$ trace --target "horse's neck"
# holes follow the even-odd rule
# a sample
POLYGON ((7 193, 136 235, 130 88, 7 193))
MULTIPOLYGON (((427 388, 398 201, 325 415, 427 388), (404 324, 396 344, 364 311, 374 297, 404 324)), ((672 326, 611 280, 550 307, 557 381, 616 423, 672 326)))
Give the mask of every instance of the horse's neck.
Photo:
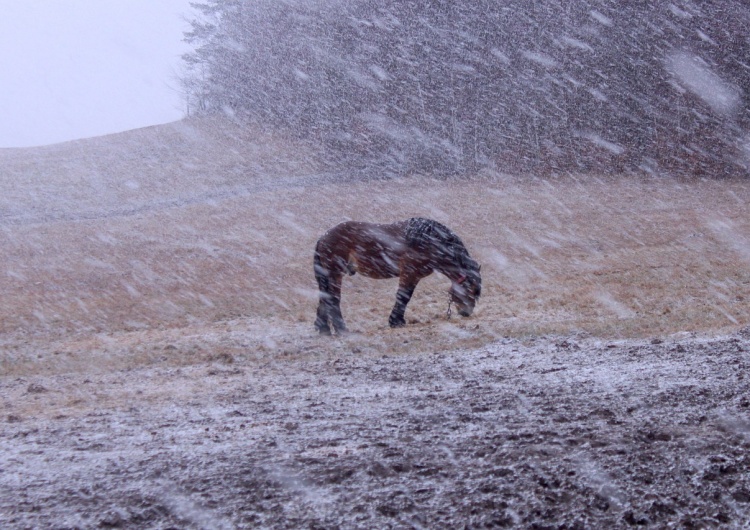
POLYGON ((435 270, 449 278, 453 282, 457 281, 464 274, 463 267, 456 264, 456 261, 452 260, 446 258, 435 264, 435 270))

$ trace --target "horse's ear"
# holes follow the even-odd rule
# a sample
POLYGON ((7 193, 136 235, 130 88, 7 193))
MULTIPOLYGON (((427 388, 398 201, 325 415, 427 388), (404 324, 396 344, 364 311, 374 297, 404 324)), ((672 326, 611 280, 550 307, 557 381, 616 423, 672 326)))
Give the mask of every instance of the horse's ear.
POLYGON ((481 266, 479 263, 478 268, 478 272, 481 272, 481 266))

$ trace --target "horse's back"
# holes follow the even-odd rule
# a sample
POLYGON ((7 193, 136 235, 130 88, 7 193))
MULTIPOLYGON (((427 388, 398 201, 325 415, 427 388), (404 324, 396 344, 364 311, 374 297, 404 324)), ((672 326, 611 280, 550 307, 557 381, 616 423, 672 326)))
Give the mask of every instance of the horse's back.
POLYGON ((319 245, 324 245, 330 247, 339 247, 352 248, 364 245, 399 246, 403 244, 403 223, 385 224, 380 224, 357 221, 345 221, 329 229, 318 241, 319 245))
POLYGON ((366 276, 377 278, 386 278, 397 276, 399 272, 399 261, 406 247, 403 235, 403 223, 385 224, 379 224, 356 221, 345 221, 328 230, 318 241, 316 251, 324 262, 351 274, 358 272, 366 276))

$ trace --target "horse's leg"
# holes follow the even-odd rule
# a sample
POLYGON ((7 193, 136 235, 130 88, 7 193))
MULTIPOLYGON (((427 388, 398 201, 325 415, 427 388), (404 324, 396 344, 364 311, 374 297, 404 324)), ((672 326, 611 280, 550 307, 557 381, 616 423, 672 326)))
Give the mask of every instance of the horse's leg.
POLYGON ((325 335, 331 335, 331 330, 329 324, 329 318, 331 314, 331 306, 330 283, 329 271, 322 266, 319 254, 316 249, 314 264, 314 272, 319 288, 319 302, 317 310, 317 316, 315 322, 315 326, 319 333, 325 335))
POLYGON ((342 276, 339 274, 334 276, 330 277, 330 300, 330 316, 333 327, 337 334, 341 334, 347 332, 347 329, 343 319, 340 306, 342 282, 342 276))
POLYGON ((323 335, 331 335, 331 330, 329 324, 330 306, 329 295, 321 291, 319 295, 319 302, 317 310, 317 316, 315 322, 315 326, 319 333, 323 335))
POLYGON ((399 282, 399 287, 396 296, 396 302, 389 317, 389 324, 392 328, 404 326, 406 322, 404 318, 406 307, 410 300, 416 287, 417 282, 402 276, 399 282))

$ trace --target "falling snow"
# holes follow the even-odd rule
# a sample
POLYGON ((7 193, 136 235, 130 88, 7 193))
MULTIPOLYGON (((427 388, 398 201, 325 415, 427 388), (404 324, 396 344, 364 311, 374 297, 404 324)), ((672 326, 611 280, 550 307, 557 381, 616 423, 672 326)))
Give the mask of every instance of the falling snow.
POLYGON ((449 528, 462 527, 593 528, 738 528, 750 526, 750 270, 748 65, 750 10, 740 2, 615 3, 602 1, 464 2, 206 0, 196 3, 182 81, 191 116, 177 123, 47 147, 0 150, 0 408, 0 526, 4 528, 449 528), (351 334, 321 337, 312 326, 319 297, 313 271, 313 248, 321 234, 348 219, 383 224, 425 216, 451 227, 482 268, 482 294, 470 318, 450 315, 447 278, 436 273, 420 282, 399 330, 387 326, 399 281, 345 277, 341 304, 351 334))

